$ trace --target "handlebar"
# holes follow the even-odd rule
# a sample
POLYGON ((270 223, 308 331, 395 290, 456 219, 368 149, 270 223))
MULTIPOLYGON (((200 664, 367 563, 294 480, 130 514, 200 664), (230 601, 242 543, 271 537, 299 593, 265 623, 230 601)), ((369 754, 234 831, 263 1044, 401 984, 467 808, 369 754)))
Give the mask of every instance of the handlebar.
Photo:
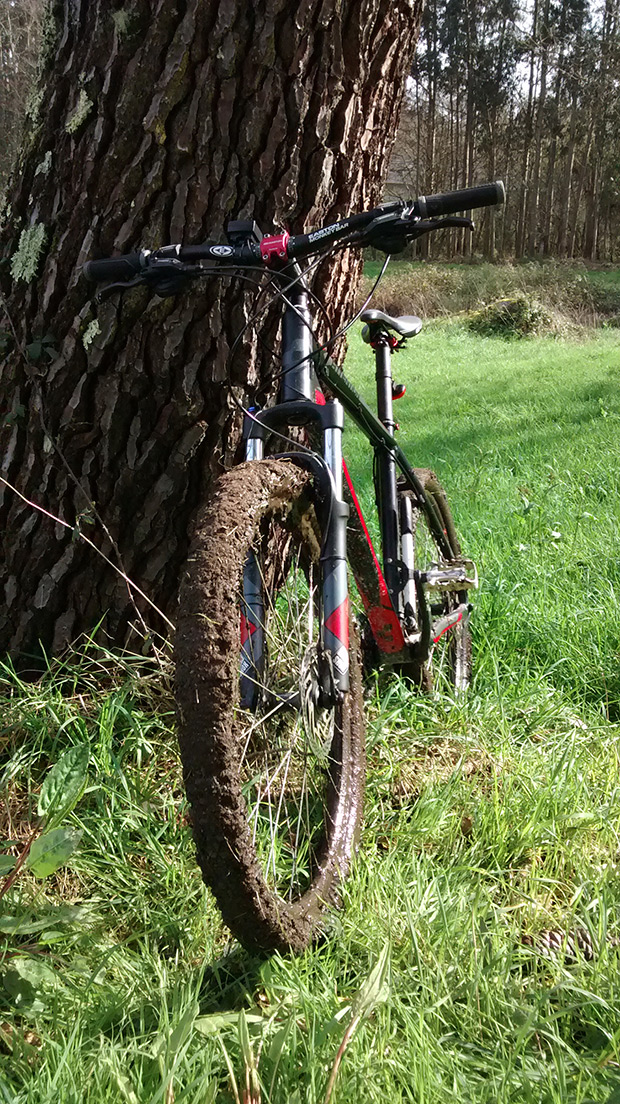
POLYGON ((87 261, 83 268, 84 276, 92 282, 103 282, 107 280, 127 280, 139 274, 146 266, 149 251, 138 252, 119 257, 106 259, 87 261))
POLYGON ((457 212, 505 203, 505 189, 502 180, 490 183, 446 193, 442 193, 426 197, 419 197, 416 204, 421 218, 434 217, 453 214, 457 212))
POLYGON ((273 236, 260 237, 252 223, 254 232, 241 242, 238 229, 230 237, 230 244, 173 245, 151 252, 147 250, 119 257, 87 261, 83 274, 92 282, 121 281, 120 287, 142 283, 149 284, 164 294, 170 294, 181 289, 186 279, 201 274, 200 262, 204 261, 216 268, 284 269, 292 262, 326 251, 334 245, 372 245, 386 252, 398 252, 417 237, 449 225, 467 225, 467 220, 440 219, 456 212, 504 203, 505 190, 502 180, 447 193, 419 197, 416 201, 394 201, 308 233, 292 236, 286 232, 273 236))

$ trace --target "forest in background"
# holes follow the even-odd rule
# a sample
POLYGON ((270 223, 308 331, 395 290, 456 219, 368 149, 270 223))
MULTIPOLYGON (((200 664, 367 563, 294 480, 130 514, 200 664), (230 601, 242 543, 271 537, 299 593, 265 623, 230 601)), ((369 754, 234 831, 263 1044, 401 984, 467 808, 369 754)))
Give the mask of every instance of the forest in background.
MULTIPOLYGON (((422 30, 388 185, 392 193, 412 196, 446 191, 497 178, 505 180, 508 200, 501 216, 485 218, 475 246, 487 257, 576 258, 601 262, 618 261, 620 247, 620 0, 526 0, 426 0, 422 30)), ((451 234, 450 253, 471 251, 471 236, 451 234)), ((435 238, 425 240, 424 250, 438 256, 447 247, 435 238)))
MULTIPOLYGON (((466 255, 475 249, 489 258, 554 257, 613 263, 620 256, 620 0, 427 0, 418 50, 388 180, 388 193, 409 197, 454 189, 501 177, 506 182, 508 201, 502 214, 484 215, 475 242, 464 231, 422 242, 419 247, 424 255, 466 255)), ((0 9, 0 190, 5 186, 32 92, 44 0, 3 0, 0 9)))
POLYGON ((0 0, 0 197, 5 187, 12 165, 23 135, 24 124, 37 73, 37 63, 45 0, 0 0))

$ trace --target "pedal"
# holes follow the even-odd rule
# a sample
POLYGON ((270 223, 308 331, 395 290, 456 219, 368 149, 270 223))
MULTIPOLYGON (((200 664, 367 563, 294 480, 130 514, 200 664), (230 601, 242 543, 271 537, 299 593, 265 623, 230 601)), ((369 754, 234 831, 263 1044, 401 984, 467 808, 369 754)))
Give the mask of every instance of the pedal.
POLYGON ((434 564, 425 571, 419 573, 419 577, 426 590, 444 592, 456 592, 478 588, 478 575, 476 567, 472 560, 461 558, 452 562, 449 567, 444 567, 434 564))

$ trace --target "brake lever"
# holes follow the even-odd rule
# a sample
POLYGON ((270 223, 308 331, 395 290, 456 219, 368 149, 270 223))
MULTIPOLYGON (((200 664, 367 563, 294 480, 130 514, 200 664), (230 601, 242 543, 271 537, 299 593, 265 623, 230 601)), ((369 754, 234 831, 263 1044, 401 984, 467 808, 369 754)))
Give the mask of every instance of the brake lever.
POLYGON ((414 240, 425 234, 437 231, 446 228, 464 228, 472 231, 476 228, 472 219, 466 217, 456 216, 448 216, 443 218, 419 220, 413 224, 407 236, 409 240, 414 240))
POLYGON ((437 230, 446 227, 460 227, 468 229, 471 231, 475 231, 475 224, 473 220, 469 218, 460 216, 450 216, 437 220, 437 230))
POLYGON ((202 274, 200 266, 186 264, 176 258, 156 254, 150 258, 142 276, 143 283, 152 288, 156 295, 162 298, 178 294, 183 291, 191 281, 202 274))
POLYGON ((97 292, 95 298, 96 302, 100 303, 117 291, 124 291, 137 286, 144 286, 144 280, 142 276, 137 276, 129 281, 120 281, 106 285, 97 292))
POLYGON ((161 298, 178 294, 184 290, 191 280, 202 274, 200 267, 184 265, 180 262, 166 258, 158 264, 151 264, 132 280, 117 282, 107 285, 97 293, 96 301, 101 302, 117 291, 125 291, 138 286, 148 286, 161 298))

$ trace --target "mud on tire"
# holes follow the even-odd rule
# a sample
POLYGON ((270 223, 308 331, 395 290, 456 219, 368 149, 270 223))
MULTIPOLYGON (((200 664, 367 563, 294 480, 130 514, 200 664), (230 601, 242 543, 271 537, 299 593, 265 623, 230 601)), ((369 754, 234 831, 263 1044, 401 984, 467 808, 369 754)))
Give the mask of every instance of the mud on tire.
POLYGON ((320 595, 321 514, 310 475, 289 462, 269 460, 244 464, 220 478, 210 504, 199 521, 182 582, 175 644, 176 680, 180 748, 198 858, 205 880, 215 894, 225 922, 244 945, 252 949, 300 950, 322 931, 328 909, 337 901, 338 885, 348 871, 361 820, 364 782, 364 728, 358 640, 351 634, 351 690, 337 703, 314 710, 296 709, 291 703, 310 696, 317 649, 320 595), (261 565, 265 599, 265 629, 269 644, 260 704, 252 713, 240 707, 240 589, 245 565, 251 552, 261 565))

